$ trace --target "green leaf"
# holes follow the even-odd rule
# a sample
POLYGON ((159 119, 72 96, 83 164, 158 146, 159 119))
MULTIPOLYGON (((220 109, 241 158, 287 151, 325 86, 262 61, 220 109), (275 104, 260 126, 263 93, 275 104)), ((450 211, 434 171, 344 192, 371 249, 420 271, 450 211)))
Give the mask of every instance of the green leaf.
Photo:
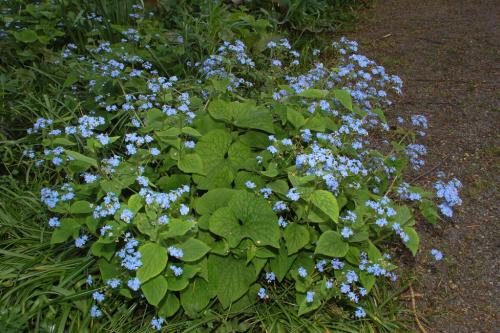
POLYGON ((77 152, 69 150, 66 150, 65 153, 76 160, 95 167, 97 168, 98 166, 97 161, 94 159, 86 156, 77 152))
POLYGON ((98 241, 92 244, 91 249, 93 255, 100 257, 104 257, 108 262, 112 258, 116 251, 116 247, 114 243, 101 243, 98 241))
POLYGON ((198 239, 191 238, 185 242, 178 247, 183 250, 184 256, 183 254, 182 260, 188 262, 197 260, 201 258, 210 251, 210 247, 206 244, 198 239))
POLYGON ((167 226, 168 230, 167 231, 163 231, 159 234, 161 239, 165 239, 172 238, 185 235, 194 225, 196 223, 193 221, 186 221, 173 218, 175 219, 170 219, 170 220, 167 226))
POLYGON ((326 98, 328 95, 328 90, 324 90, 316 89, 310 88, 312 89, 307 89, 298 94, 298 96, 302 97, 311 98, 326 98))
POLYGON ((234 111, 234 125, 245 128, 258 129, 262 130, 269 133, 274 133, 273 117, 270 111, 264 107, 257 107, 253 101, 249 102, 241 103, 236 103, 237 106, 234 111))
POLYGON ((161 275, 159 275, 145 283, 141 284, 141 289, 149 304, 156 306, 161 302, 167 291, 168 283, 165 277, 161 275))
POLYGON ((419 205, 419 209, 421 213, 427 221, 433 225, 435 225, 437 221, 438 216, 438 212, 436 206, 436 205, 433 201, 426 199, 424 199, 419 205))
POLYGON ((51 244, 61 243, 66 241, 72 235, 74 238, 78 237, 80 225, 75 219, 71 218, 64 218, 60 220, 60 226, 53 231, 51 238, 51 244))
POLYGON ((178 166, 180 170, 186 173, 191 173, 204 174, 203 162, 201 158, 198 154, 187 154, 182 156, 178 163, 178 166))
POLYGON ((288 108, 287 111, 287 119, 297 130, 305 124, 305 119, 300 112, 296 111, 292 109, 288 108))
POLYGON ((173 316, 179 309, 180 307, 180 303, 178 298, 172 293, 168 293, 166 298, 163 302, 158 310, 158 314, 163 317, 165 318, 173 316))
POLYGON ((412 253, 415 257, 419 247, 419 243, 420 239, 418 234, 413 227, 402 227, 403 231, 409 236, 409 240, 403 244, 405 244, 405 245, 412 253))
POLYGON ((14 36, 17 40, 22 42, 25 43, 32 43, 38 40, 38 36, 36 32, 32 30, 28 29, 24 29, 24 30, 14 32, 14 36))
POLYGON ((311 303, 307 303, 305 295, 301 295, 302 300, 301 300, 299 305, 298 316, 300 316, 316 309, 321 305, 321 301, 320 299, 321 295, 317 292, 316 292, 312 302, 311 303))
POLYGON ((209 221, 209 227, 210 231, 225 238, 229 243, 231 247, 236 247, 243 238, 250 238, 259 246, 269 245, 278 248, 279 244, 280 233, 277 218, 271 207, 266 200, 246 191, 238 191, 229 202, 227 207, 220 208, 213 213, 209 221))
POLYGON ((138 194, 133 194, 129 199, 127 204, 128 208, 136 214, 142 207, 143 205, 143 198, 138 194))
POLYGON ((215 255, 211 255, 208 260, 208 272, 210 288, 215 290, 218 299, 224 308, 228 308, 232 303, 240 298, 247 293, 249 286, 256 280, 255 271, 251 264, 247 265, 245 261, 236 259, 230 256, 222 257, 215 255))
POLYGON ((188 315, 192 316, 198 313, 204 309, 209 303, 211 299, 208 290, 208 283, 204 280, 200 278, 195 278, 190 284, 183 292, 182 290, 180 297, 182 306, 188 315))
POLYGON ((231 162, 226 158, 232 141, 231 135, 226 130, 212 130, 202 137, 197 144, 195 150, 197 154, 201 157, 203 163, 204 173, 207 176, 201 176, 197 175, 193 177, 195 181, 200 189, 210 189, 224 187, 229 187, 235 176, 231 162))
POLYGON ((88 201, 82 201, 84 200, 80 201, 77 201, 72 204, 70 209, 70 213, 73 214, 85 214, 93 212, 94 209, 88 201))
POLYGON ((309 243, 309 232, 306 226, 301 225, 296 223, 290 223, 286 228, 284 232, 284 237, 289 255, 297 252, 309 243))
POLYGON ((283 280, 297 257, 297 254, 289 256, 285 247, 281 245, 278 255, 270 260, 270 265, 273 272, 275 273, 278 280, 280 282, 283 280))
POLYGON ((343 89, 339 89, 334 91, 335 97, 344 107, 351 111, 353 111, 352 98, 349 92, 349 91, 343 89))
POLYGON ((315 254, 322 254, 331 257, 344 257, 347 253, 349 249, 348 243, 344 241, 341 235, 337 232, 330 230, 323 233, 320 237, 317 243, 315 254))
POLYGON ((204 194, 199 198, 195 202, 195 209, 197 213, 201 215, 210 214, 219 208, 226 206, 231 198, 232 198, 235 192, 233 189, 221 188, 217 189, 211 190, 204 194))
POLYGON ((142 266, 137 270, 137 276, 142 284, 154 277, 158 275, 163 271, 167 264, 168 256, 166 248, 159 245, 155 243, 147 243, 140 247, 139 251, 141 255, 142 266))
POLYGON ((220 100, 215 100, 209 105, 208 110, 211 116, 215 119, 227 122, 243 128, 259 129, 270 133, 274 133, 273 118, 269 110, 263 107, 257 107, 254 101, 246 101, 242 103, 238 102, 228 102, 220 100))
POLYGON ((215 119, 230 122, 233 120, 233 112, 230 106, 230 103, 222 100, 214 100, 209 104, 208 109, 209 114, 215 119))
POLYGON ((333 221, 338 222, 339 211, 338 204, 336 199, 331 192, 323 190, 317 190, 313 192, 310 198, 311 203, 314 205, 331 218, 333 221))

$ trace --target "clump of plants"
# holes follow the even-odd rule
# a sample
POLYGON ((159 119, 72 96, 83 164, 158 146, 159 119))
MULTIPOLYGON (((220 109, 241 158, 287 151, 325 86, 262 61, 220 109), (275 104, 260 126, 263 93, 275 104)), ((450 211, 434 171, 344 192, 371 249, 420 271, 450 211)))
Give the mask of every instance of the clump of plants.
MULTIPOLYGON (((95 318, 105 317, 109 301, 116 300, 155 307, 151 325, 158 330, 179 310, 191 317, 200 316, 207 307, 242 309, 257 302, 268 302, 281 287, 293 290, 299 316, 315 310, 328 301, 350 310, 355 318, 365 318, 364 299, 380 279, 397 279, 388 249, 395 240, 416 254, 420 240, 414 227, 416 214, 421 214, 432 224, 439 218, 432 192, 409 184, 403 179, 408 169, 422 167, 425 147, 415 142, 428 124, 423 116, 411 116, 412 128, 388 124, 382 109, 391 103, 391 95, 402 93, 402 80, 359 53, 357 43, 343 38, 329 45, 327 50, 313 49, 308 56, 294 49, 286 38, 270 38, 264 51, 252 55, 241 40, 224 41, 214 54, 199 62, 186 61, 178 75, 170 74, 156 55, 168 50, 167 42, 177 46, 184 44, 182 37, 171 41, 136 28, 115 26, 120 39, 96 40, 83 46, 68 43, 52 66, 72 69, 65 83, 68 100, 76 111, 70 117, 38 118, 26 135, 33 144, 26 146, 23 154, 27 169, 38 168, 46 180, 39 197, 51 215, 47 222, 52 230, 52 244, 72 242, 82 256, 95 256, 97 267, 81 278, 81 289, 92 295, 83 307, 95 318), (323 51, 335 56, 322 63, 319 59, 323 51), (311 57, 317 60, 312 64, 302 63, 311 57)), ((450 217, 454 206, 462 204, 458 196, 459 180, 436 183, 437 196, 443 200, 439 208, 450 217)))

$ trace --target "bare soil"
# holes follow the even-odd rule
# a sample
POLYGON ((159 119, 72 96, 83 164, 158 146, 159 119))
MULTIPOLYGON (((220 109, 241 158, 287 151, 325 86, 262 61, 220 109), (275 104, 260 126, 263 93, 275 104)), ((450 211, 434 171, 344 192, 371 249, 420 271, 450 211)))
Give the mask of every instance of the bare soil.
POLYGON ((500 210, 499 198, 500 144, 500 59, 499 55, 500 37, 500 2, 493 0, 385 0, 379 2, 366 13, 366 17, 356 29, 346 35, 360 43, 362 52, 386 67, 389 72, 399 74, 405 83, 404 94, 389 113, 406 115, 421 114, 427 116, 431 127, 421 141, 428 149, 426 165, 420 172, 418 183, 432 186, 438 171, 444 171, 449 178, 456 177, 464 184, 462 192, 463 204, 452 219, 442 220, 436 228, 419 221, 422 248, 417 257, 408 261, 407 267, 416 278, 414 289, 417 296, 417 312, 428 333, 500 332, 499 310, 500 306, 499 234, 500 210), (445 255, 443 262, 436 263, 430 255, 431 248, 439 248, 445 255))

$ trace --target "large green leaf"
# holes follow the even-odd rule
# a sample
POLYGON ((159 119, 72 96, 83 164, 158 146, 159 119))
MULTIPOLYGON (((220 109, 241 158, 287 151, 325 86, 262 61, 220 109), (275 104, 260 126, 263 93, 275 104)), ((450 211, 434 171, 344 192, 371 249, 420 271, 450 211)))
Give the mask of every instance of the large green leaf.
POLYGON ((149 304, 156 306, 161 302, 167 291, 168 283, 165 277, 161 275, 159 275, 145 283, 141 284, 141 289, 149 304))
POLYGON ((77 152, 69 150, 65 150, 66 154, 76 160, 95 167, 98 167, 97 161, 94 159, 77 152))
POLYGON ((229 243, 231 247, 236 247, 243 238, 250 238, 259 246, 269 245, 278 248, 280 235, 277 217, 268 203, 264 199, 246 191, 238 191, 229 202, 227 207, 220 208, 213 213, 209 221, 209 227, 210 231, 225 238, 229 243))
POLYGON ((311 203, 314 205, 331 218, 333 221, 338 222, 339 210, 338 204, 336 199, 331 192, 323 190, 317 190, 313 192, 310 198, 311 203))
POLYGON ((25 43, 32 43, 38 40, 38 36, 36 32, 32 30, 28 29, 22 29, 24 30, 14 32, 14 36, 17 40, 22 42, 25 43))
POLYGON ((148 243, 138 248, 141 255, 142 266, 137 270, 137 276, 142 283, 143 283, 158 275, 163 271, 167 264, 168 256, 166 248, 159 245, 155 243, 148 243))
POLYGON ((323 233, 320 237, 317 243, 315 254, 322 254, 331 257, 344 257, 347 253, 349 249, 348 243, 344 241, 341 235, 337 232, 330 230, 323 233))
POLYGON ((226 206, 234 194, 234 189, 221 188, 219 189, 214 189, 209 191, 195 201, 195 208, 198 214, 203 215, 212 213, 219 208, 226 206))
POLYGON ((183 254, 182 261, 195 261, 201 258, 210 251, 210 247, 205 243, 199 240, 194 238, 190 238, 190 239, 180 245, 179 248, 183 250, 183 254))
POLYGON ((225 121, 239 127, 263 130, 269 133, 274 133, 273 118, 269 110, 263 107, 257 107, 254 101, 246 101, 242 103, 238 102, 228 102, 220 100, 215 100, 209 105, 208 110, 211 116, 215 119, 225 121))
POLYGON ((353 110, 352 99, 352 98, 348 90, 343 89, 339 89, 334 91, 335 97, 344 107, 351 111, 353 110))
POLYGON ((201 157, 197 154, 187 154, 182 156, 178 162, 178 166, 180 170, 186 173, 191 173, 204 174, 203 162, 202 161, 201 157))
POLYGON ((301 225, 296 223, 292 223, 286 227, 284 232, 284 236, 289 255, 297 252, 309 243, 309 232, 306 226, 301 225))
POLYGON ((196 146, 196 153, 202 158, 204 173, 207 176, 194 175, 193 178, 200 189, 210 189, 224 187, 229 187, 235 176, 235 172, 229 158, 228 154, 232 141, 231 135, 226 130, 212 130, 200 139, 196 146))
POLYGON ((230 256, 222 257, 215 255, 211 255, 208 260, 208 272, 210 288, 215 290, 218 299, 225 309, 230 306, 229 305, 243 296, 247 292, 249 287, 256 280, 255 271, 252 265, 247 265, 245 260, 239 260, 230 256))
POLYGON ((189 315, 193 316, 205 308, 209 303, 211 299, 208 290, 208 283, 204 280, 200 278, 195 278, 190 284, 183 292, 182 290, 180 297, 182 306, 189 315))
POLYGON ((408 241, 404 243, 406 246, 412 253, 415 256, 418 250, 419 246, 420 239, 418 234, 413 227, 403 227, 403 231, 408 235, 409 239, 408 241))

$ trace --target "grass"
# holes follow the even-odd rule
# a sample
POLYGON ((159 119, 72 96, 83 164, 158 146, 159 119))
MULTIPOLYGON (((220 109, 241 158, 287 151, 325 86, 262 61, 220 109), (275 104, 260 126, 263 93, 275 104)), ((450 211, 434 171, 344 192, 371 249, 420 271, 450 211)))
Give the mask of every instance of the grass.
MULTIPOLYGON (((35 63, 0 65, 0 88, 1 104, 0 153, 2 158, 0 182, 0 305, 0 332, 151 332, 150 321, 151 308, 144 304, 125 304, 113 303, 103 319, 96 321, 89 317, 91 288, 85 287, 85 276, 97 270, 94 259, 77 250, 71 245, 50 245, 51 232, 46 227, 48 217, 39 201, 38 194, 51 173, 46 169, 34 169, 32 164, 23 161, 21 157, 25 131, 37 117, 53 118, 63 121, 78 113, 79 102, 69 100, 64 94, 64 73, 50 73, 46 63, 35 63)), ((407 287, 407 283, 396 288, 387 284, 375 287, 366 306, 367 318, 363 320, 353 320, 350 314, 334 303, 325 304, 311 316, 299 317, 291 295, 286 289, 280 290, 269 303, 255 305, 244 309, 221 311, 215 306, 198 318, 192 319, 180 313, 170 320, 167 331, 192 332, 372 332, 407 332, 409 313, 398 301, 398 297, 407 287)), ((212 4, 204 6, 196 2, 181 1, 179 5, 161 8, 166 14, 176 10, 178 15, 169 18, 184 35, 194 41, 191 47, 196 57, 214 50, 221 39, 239 36, 250 38, 261 31, 252 13, 263 17, 263 11, 231 11, 226 7, 212 4)), ((295 7, 284 15, 288 23, 280 26, 292 26, 302 48, 313 47, 319 39, 310 38, 312 29, 305 26, 313 22, 306 12, 298 12, 295 7)), ((129 7, 126 2, 113 0, 98 0, 89 2, 112 22, 126 24, 129 7)), ((352 22, 353 8, 337 1, 335 8, 345 24, 352 22)), ((270 22, 265 28, 271 27, 272 34, 284 34, 270 22)))

